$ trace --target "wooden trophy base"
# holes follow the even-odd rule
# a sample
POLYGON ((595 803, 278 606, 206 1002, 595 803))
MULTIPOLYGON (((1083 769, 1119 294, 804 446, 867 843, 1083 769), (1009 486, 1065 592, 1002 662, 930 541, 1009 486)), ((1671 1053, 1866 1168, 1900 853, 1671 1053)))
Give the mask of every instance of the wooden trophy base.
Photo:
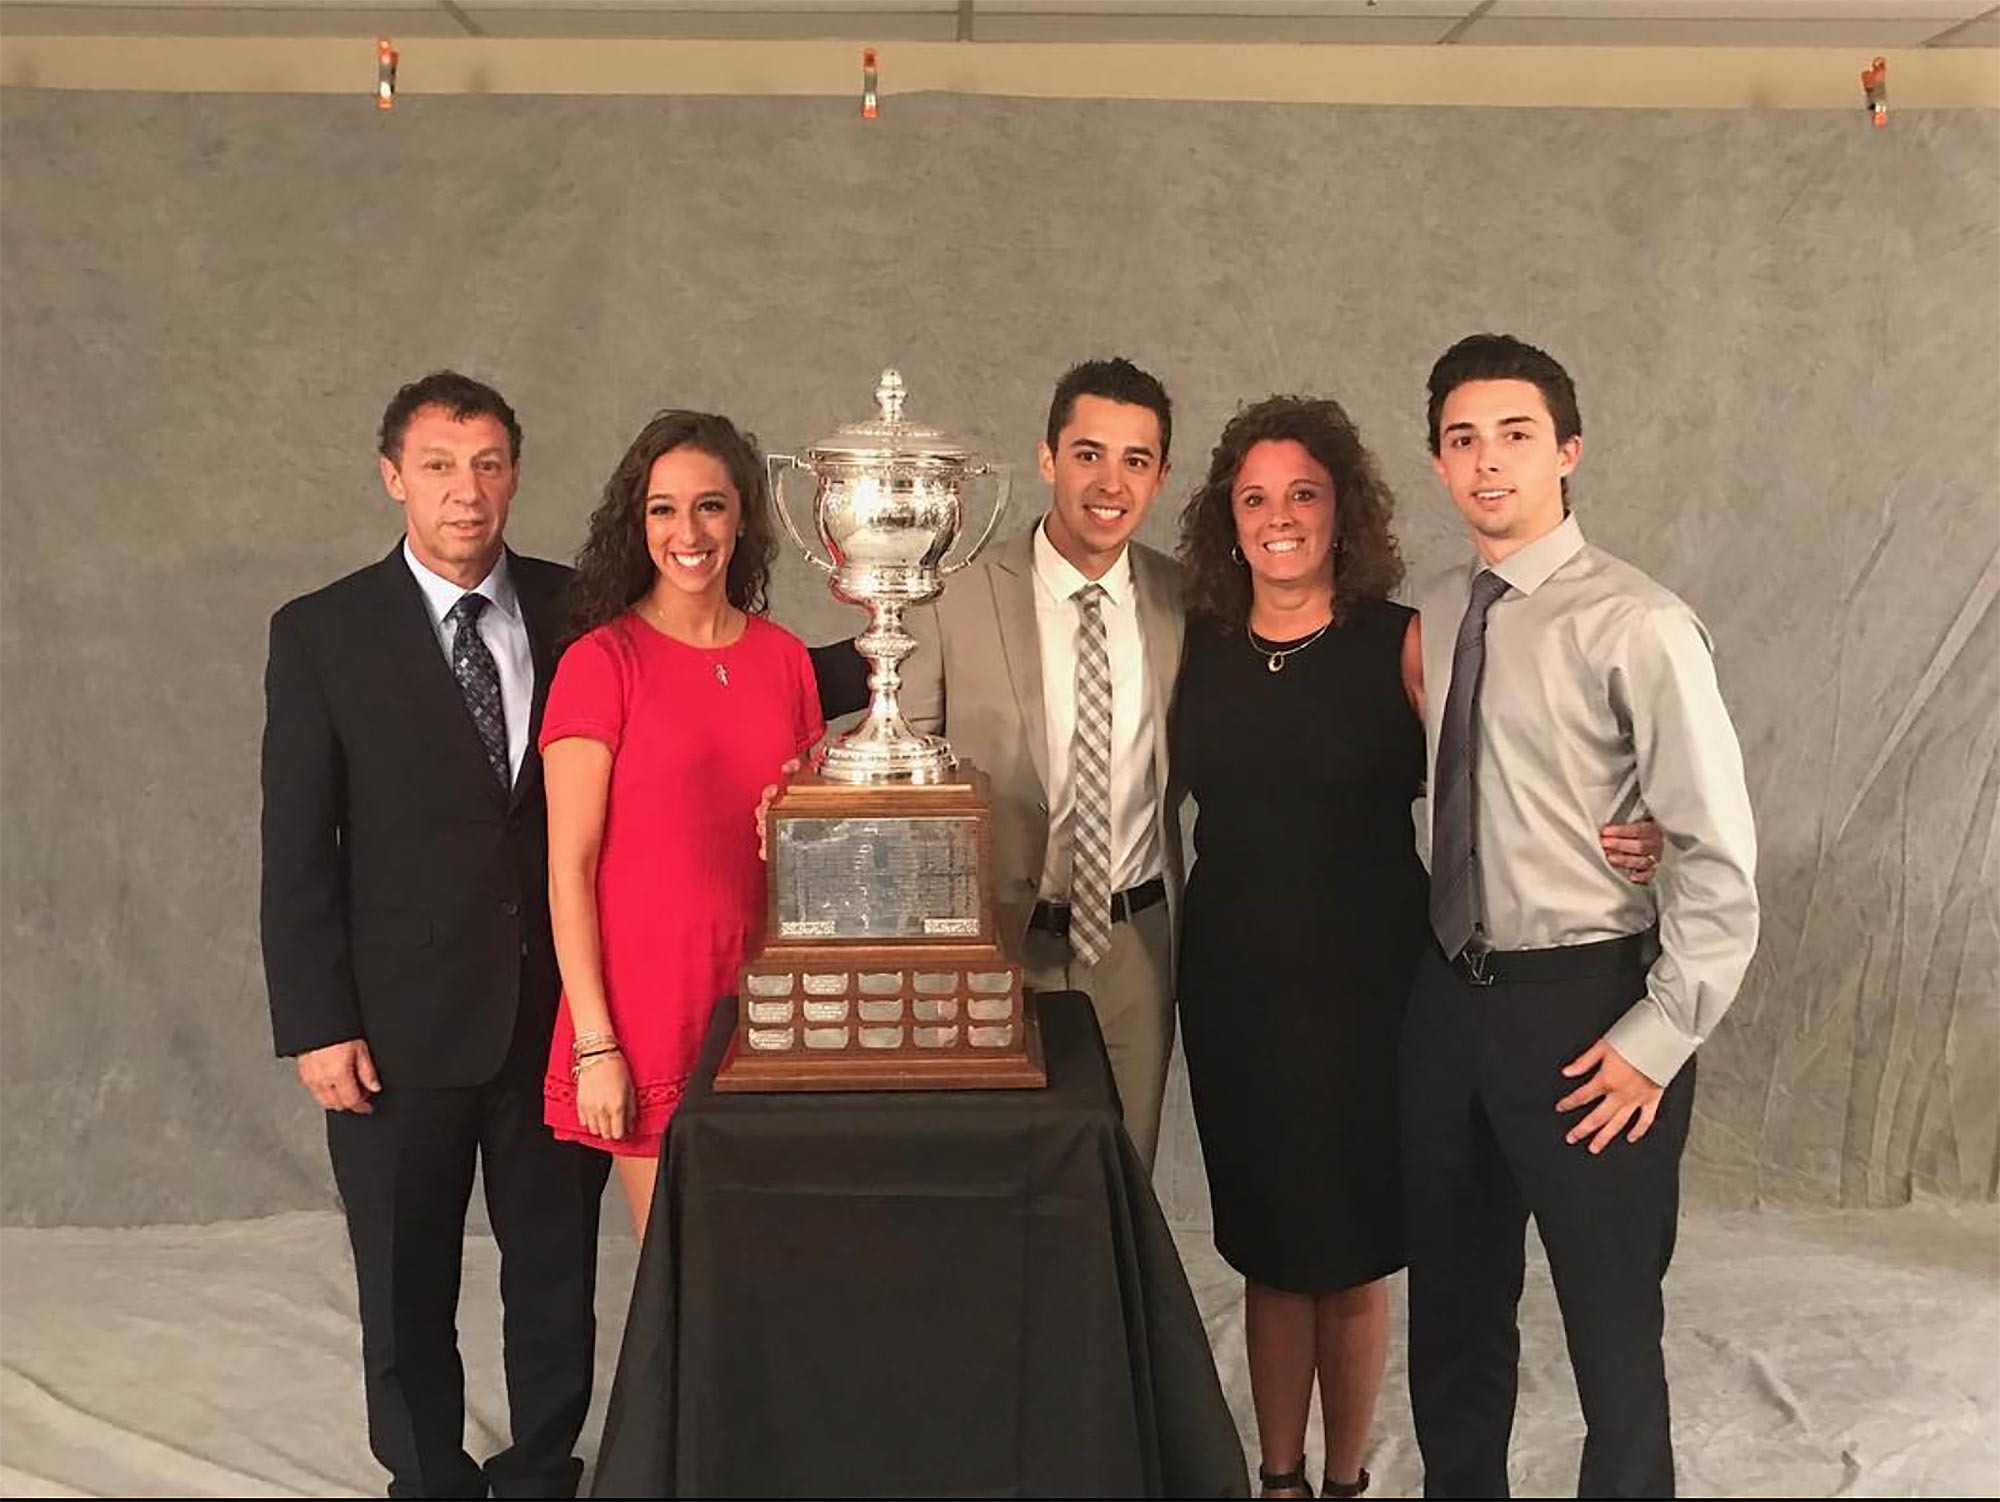
POLYGON ((1037 1020, 1023 990, 1020 967, 997 941, 990 897, 990 809, 983 775, 963 764, 945 781, 921 785, 854 786, 810 778, 783 789, 768 813, 771 901, 765 945, 739 971, 737 1026, 714 1083, 719 1092, 1041 1088, 1047 1081, 1037 1020))

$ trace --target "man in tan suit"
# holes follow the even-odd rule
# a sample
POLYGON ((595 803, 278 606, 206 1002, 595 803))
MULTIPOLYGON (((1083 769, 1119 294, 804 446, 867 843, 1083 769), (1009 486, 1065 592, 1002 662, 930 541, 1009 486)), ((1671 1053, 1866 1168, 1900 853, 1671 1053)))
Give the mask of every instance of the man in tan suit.
POLYGON ((932 605, 911 612, 910 627, 921 647, 905 661, 901 705, 913 726, 947 734, 954 750, 989 776, 994 810, 994 896, 1002 930, 1018 947, 1031 988, 1087 991, 1104 1035, 1128 1133, 1149 1169, 1154 1159, 1173 1025, 1170 967, 1182 885, 1180 824, 1168 796, 1167 720, 1184 637, 1179 568, 1170 558, 1131 540, 1167 477, 1172 407, 1159 381, 1122 358, 1078 364, 1058 382, 1038 458, 1052 501, 1032 530, 991 549, 932 605))

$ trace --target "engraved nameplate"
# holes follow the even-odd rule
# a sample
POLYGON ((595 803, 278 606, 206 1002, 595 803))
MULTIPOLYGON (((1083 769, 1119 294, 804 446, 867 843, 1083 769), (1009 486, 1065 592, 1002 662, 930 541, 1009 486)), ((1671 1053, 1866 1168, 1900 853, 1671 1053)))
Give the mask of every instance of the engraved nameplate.
POLYGON ((808 1027, 803 1031, 807 1049, 844 1049, 849 1043, 850 1028, 842 1027, 808 1027))
POLYGON ((970 1019, 976 1022, 1006 1021, 1012 1014, 1012 999, 1007 997, 975 997, 967 999, 967 1012, 970 1019))
POLYGON ((751 1000, 748 1004, 750 1022, 757 1024, 782 1024, 792 1022, 794 1014, 794 1004, 790 999, 781 1001, 751 1000))
POLYGON ((956 1025, 946 1026, 917 1026, 912 1028, 914 1043, 921 1048, 949 1048, 956 1044, 959 1030, 956 1025))
POLYGON ((860 1043, 863 1048, 878 1049, 894 1049, 903 1047, 903 1029, 899 1026, 864 1026, 858 1029, 860 1043))
POLYGON ((1010 1024, 996 1026, 972 1026, 968 1028, 968 1043, 975 1048, 998 1048, 1011 1046, 1014 1035, 1014 1027, 1010 1024))
POLYGON ((751 1049, 761 1051, 782 1051, 792 1049, 795 1045, 795 1030, 789 1027, 779 1028, 759 1028, 753 1027, 747 1030, 747 1037, 751 1049))
POLYGON ((808 996, 840 996, 846 991, 848 978, 845 972, 828 974, 807 973, 803 978, 803 988, 808 996))
POLYGON ((919 998, 913 1002, 914 1017, 919 1022, 945 1022, 956 1021, 958 1006, 956 999, 935 999, 919 998))
POLYGON ((831 1023, 846 1022, 849 1012, 849 1001, 844 998, 830 1001, 826 1000, 808 999, 803 1003, 804 1018, 807 1023, 831 1023))
POLYGON ((785 818, 776 820, 770 874, 779 936, 848 939, 976 936, 979 931, 978 820, 964 816, 878 815, 847 818, 785 818))
POLYGON ((860 1020, 865 1023, 876 1023, 899 1022, 903 1014, 903 1001, 899 998, 888 1000, 861 999, 857 1004, 860 1020))
POLYGON ((791 995, 793 978, 790 974, 760 974, 752 973, 746 977, 746 983, 751 996, 782 997, 791 995))

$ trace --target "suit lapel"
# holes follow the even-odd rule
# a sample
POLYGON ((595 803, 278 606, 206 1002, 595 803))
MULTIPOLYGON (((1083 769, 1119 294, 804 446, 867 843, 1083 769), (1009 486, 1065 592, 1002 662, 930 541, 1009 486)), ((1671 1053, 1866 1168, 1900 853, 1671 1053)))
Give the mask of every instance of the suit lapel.
POLYGON ((1033 578, 1033 530, 997 549, 991 566, 985 571, 992 592, 1000 642, 1031 761, 1046 796, 1050 784, 1041 651, 1033 578))
POLYGON ((376 569, 381 608, 376 617, 384 651, 393 661, 410 689, 414 706, 443 744, 453 748, 449 753, 468 765, 466 776, 498 801, 506 797, 488 764, 483 743, 441 649, 423 595, 402 554, 400 542, 376 569))
POLYGON ((541 785, 542 767, 537 748, 545 707, 556 664, 555 645, 562 631, 562 603, 560 591, 544 592, 538 579, 531 583, 518 557, 509 552, 510 570, 527 628, 534 670, 528 738, 520 773, 512 791, 512 805, 517 806, 534 795, 541 785))
POLYGON ((1135 546, 1132 551, 1137 592, 1138 618, 1145 649, 1147 671, 1153 698, 1153 755, 1155 786, 1164 801, 1168 787, 1168 728, 1173 695, 1182 653, 1185 614, 1169 571, 1156 567, 1154 557, 1135 546))

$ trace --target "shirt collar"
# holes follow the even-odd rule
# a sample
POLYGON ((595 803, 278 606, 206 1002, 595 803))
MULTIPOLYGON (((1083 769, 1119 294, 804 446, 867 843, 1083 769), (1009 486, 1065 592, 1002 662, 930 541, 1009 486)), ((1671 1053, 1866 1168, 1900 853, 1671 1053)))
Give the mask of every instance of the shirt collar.
POLYGON ((1584 547, 1585 541, 1574 513, 1566 516, 1557 528, 1519 549, 1489 569, 1522 595, 1531 595, 1584 547))
POLYGON ((404 559, 422 592, 434 626, 440 628, 451 610, 463 595, 473 592, 485 596, 491 606, 500 610, 512 619, 520 620, 520 608, 508 566, 508 555, 504 547, 492 570, 479 584, 469 591, 432 571, 417 558, 406 539, 403 546, 404 559))
POLYGON ((1055 600, 1067 602, 1086 584, 1094 582, 1102 587, 1109 603, 1116 608, 1122 608, 1131 602, 1134 588, 1130 545, 1126 546, 1110 569, 1099 580, 1089 580, 1059 553, 1046 534, 1046 517, 1036 524, 1033 537, 1034 569, 1039 583, 1055 600))

